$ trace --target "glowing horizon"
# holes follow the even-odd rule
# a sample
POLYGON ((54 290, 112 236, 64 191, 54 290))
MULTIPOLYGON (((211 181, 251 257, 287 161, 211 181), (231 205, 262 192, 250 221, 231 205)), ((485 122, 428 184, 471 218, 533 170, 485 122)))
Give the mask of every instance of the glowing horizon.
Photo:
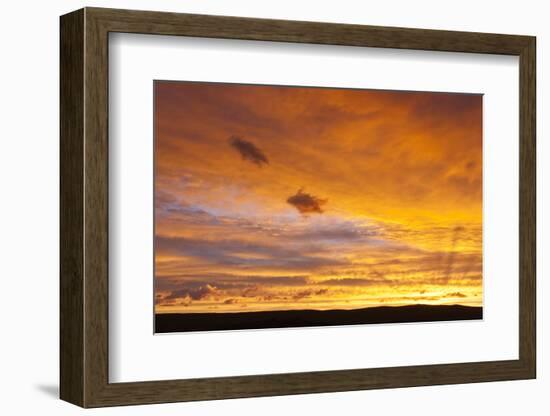
POLYGON ((440 304, 482 305, 482 95, 190 82, 156 81, 155 87, 155 312, 230 312, 302 309, 351 309, 387 305, 440 304))

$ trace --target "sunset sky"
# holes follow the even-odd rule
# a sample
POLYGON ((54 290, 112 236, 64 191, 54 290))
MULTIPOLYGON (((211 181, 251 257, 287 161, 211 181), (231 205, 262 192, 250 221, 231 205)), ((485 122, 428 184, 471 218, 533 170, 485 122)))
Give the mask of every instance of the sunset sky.
POLYGON ((157 81, 155 87, 155 312, 217 312, 300 309, 351 309, 371 306, 415 304, 459 304, 481 306, 482 297, 482 95, 293 87, 157 81))

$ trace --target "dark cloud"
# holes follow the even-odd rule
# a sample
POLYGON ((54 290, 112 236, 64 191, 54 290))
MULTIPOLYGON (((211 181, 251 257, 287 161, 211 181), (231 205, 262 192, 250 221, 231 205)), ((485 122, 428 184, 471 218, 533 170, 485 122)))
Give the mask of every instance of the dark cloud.
POLYGON ((280 296, 272 294, 269 294, 262 296, 261 299, 263 301, 284 300, 288 299, 287 298, 283 296, 280 296))
POLYGON ((308 289, 300 291, 299 291, 293 294, 292 297, 294 300, 298 300, 311 297, 314 296, 324 295, 324 294, 328 293, 328 289, 321 289, 315 290, 308 289))
POLYGON ((207 284, 214 286, 218 289, 240 289, 258 285, 281 286, 303 286, 307 285, 311 282, 307 276, 296 275, 266 276, 230 274, 228 273, 200 273, 199 275, 195 274, 179 274, 168 277, 168 276, 156 280, 156 290, 169 291, 178 289, 184 281, 187 287, 199 287, 207 284))
POLYGON ((238 303, 238 299, 234 298, 231 298, 227 299, 222 303, 227 304, 234 304, 238 303))
POLYGON ((296 286, 305 285, 309 283, 309 279, 307 277, 299 276, 274 276, 270 277, 259 277, 255 278, 246 277, 245 279, 248 281, 253 281, 258 284, 278 285, 287 286, 296 286))
POLYGON ((452 292, 454 293, 449 293, 444 296, 444 297, 449 298, 454 298, 458 297, 459 298, 463 298, 467 297, 466 295, 460 292, 452 292))
POLYGON ((302 188, 297 191, 295 195, 291 196, 287 199, 287 203, 293 206, 302 214, 319 213, 319 214, 323 213, 322 206, 327 203, 327 199, 322 199, 308 193, 304 192, 302 188))
POLYGON ((319 282, 320 285, 339 286, 353 286, 351 287, 360 286, 364 286, 385 285, 394 283, 393 281, 385 279, 372 279, 350 278, 343 278, 339 279, 332 279, 324 280, 319 282))
POLYGON ((237 136, 230 136, 229 141, 230 145, 239 152, 243 160, 247 160, 255 164, 260 167, 264 164, 270 163, 265 155, 256 145, 249 141, 243 139, 237 136))
POLYGON ((209 284, 197 286, 191 285, 185 286, 178 290, 173 291, 168 295, 163 298, 162 301, 167 301, 184 298, 188 298, 192 300, 199 300, 204 299, 216 293, 218 289, 216 287, 209 284))

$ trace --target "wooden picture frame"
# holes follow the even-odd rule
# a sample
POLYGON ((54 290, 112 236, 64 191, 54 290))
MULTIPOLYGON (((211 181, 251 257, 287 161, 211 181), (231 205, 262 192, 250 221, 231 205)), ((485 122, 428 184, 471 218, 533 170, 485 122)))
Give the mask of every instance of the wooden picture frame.
POLYGON ((535 57, 536 45, 534 37, 524 36, 336 24, 94 8, 86 8, 62 16, 60 21, 61 109, 61 161, 60 324, 60 398, 83 407, 94 407, 312 393, 525 379, 536 378, 535 276, 536 252, 535 136, 536 120, 535 57), (114 32, 287 42, 509 55, 519 56, 520 183, 519 324, 519 359, 513 360, 280 374, 122 383, 110 383, 108 377, 108 112, 108 35, 114 32))

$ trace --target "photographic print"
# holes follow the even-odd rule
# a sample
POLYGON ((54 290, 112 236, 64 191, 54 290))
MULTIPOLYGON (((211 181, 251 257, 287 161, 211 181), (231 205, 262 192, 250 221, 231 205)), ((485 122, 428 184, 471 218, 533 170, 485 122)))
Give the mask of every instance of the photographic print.
POLYGON ((482 94, 474 94, 172 81, 154 81, 154 194, 155 214, 154 243, 155 333, 440 321, 482 320, 483 293, 482 252, 482 94))

